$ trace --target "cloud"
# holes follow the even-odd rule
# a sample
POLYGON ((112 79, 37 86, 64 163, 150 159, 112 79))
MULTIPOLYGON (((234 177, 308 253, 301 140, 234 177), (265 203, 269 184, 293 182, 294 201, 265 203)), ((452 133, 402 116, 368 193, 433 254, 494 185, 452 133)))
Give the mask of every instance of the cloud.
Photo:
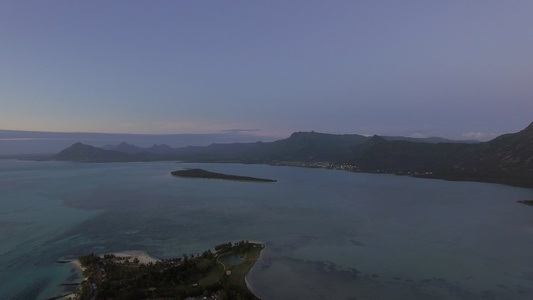
POLYGON ((414 133, 410 135, 410 137, 415 138, 425 138, 429 137, 425 134, 419 133, 414 133))
POLYGON ((470 132, 466 133, 463 133, 461 136, 462 138, 467 139, 482 140, 486 140, 494 135, 492 134, 488 134, 480 132, 470 132))
POLYGON ((219 132, 228 128, 232 128, 227 125, 215 124, 208 124, 200 122, 194 121, 179 121, 175 122, 170 122, 156 125, 159 129, 166 133, 180 133, 203 134, 210 133, 219 132))
POLYGON ((229 133, 236 133, 234 134, 242 133, 259 132, 262 130, 260 129, 223 129, 225 130, 220 130, 220 132, 229 133))

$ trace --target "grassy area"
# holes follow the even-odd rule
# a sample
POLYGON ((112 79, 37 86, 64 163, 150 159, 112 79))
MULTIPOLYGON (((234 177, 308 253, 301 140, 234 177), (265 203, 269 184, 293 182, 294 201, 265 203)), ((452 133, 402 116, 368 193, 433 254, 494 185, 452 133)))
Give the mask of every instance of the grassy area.
POLYGON ((253 246, 243 253, 240 253, 240 256, 244 258, 244 261, 237 265, 233 265, 228 269, 232 272, 228 277, 229 284, 233 284, 238 285, 242 287, 247 288, 245 281, 245 277, 249 271, 253 266, 260 256, 261 251, 264 247, 264 245, 257 244, 253 244, 253 246))
POLYGON ((198 282, 199 285, 205 287, 213 285, 220 281, 223 276, 224 276, 225 272, 223 267, 221 264, 217 264, 216 267, 213 268, 210 273, 209 273, 198 282))

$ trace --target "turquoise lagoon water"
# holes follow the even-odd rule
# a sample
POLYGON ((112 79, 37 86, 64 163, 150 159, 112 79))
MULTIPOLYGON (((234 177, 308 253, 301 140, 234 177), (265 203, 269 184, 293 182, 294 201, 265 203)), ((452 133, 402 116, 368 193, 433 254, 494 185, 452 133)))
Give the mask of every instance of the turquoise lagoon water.
POLYGON ((61 284, 80 281, 80 275, 71 265, 55 263, 59 259, 93 252, 101 253, 141 249, 158 258, 168 258, 201 252, 225 241, 255 240, 267 243, 261 259, 249 273, 248 280, 256 294, 267 299, 533 299, 533 207, 517 204, 517 200, 533 199, 533 190, 492 184, 419 179, 389 175, 361 174, 330 170, 234 164, 177 164, 173 162, 89 164, 58 162, 33 162, 0 160, 0 299, 47 299, 63 292, 61 284), (170 171, 198 167, 217 172, 276 179, 278 183, 261 183, 179 178, 170 176, 170 171))

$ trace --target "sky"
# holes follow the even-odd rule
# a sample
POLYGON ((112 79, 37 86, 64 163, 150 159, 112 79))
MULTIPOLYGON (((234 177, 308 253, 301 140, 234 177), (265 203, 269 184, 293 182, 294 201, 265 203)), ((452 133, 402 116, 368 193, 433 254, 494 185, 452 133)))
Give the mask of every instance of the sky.
POLYGON ((488 140, 500 134, 520 131, 533 121, 533 1, 230 1, 0 1, 0 130, 160 134, 240 132, 268 137, 285 137, 296 131, 393 135, 420 137, 439 136, 448 138, 488 140))

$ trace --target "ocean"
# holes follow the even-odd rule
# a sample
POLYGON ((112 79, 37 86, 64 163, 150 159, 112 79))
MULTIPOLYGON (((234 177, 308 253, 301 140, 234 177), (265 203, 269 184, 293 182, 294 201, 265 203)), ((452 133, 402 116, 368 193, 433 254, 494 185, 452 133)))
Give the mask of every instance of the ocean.
POLYGON ((223 242, 245 240, 264 242, 267 247, 247 277, 256 295, 267 299, 533 299, 533 208, 516 202, 533 198, 533 190, 494 184, 423 179, 385 174, 364 174, 332 170, 262 165, 177 163, 173 162, 96 163, 46 162, 0 160, 0 299, 47 299, 64 293, 64 283, 80 282, 81 274, 71 265, 56 262, 93 252, 99 254, 140 249, 157 258, 168 258, 201 252, 223 242), (276 183, 245 182, 172 177, 169 172, 184 168, 200 168, 215 172, 274 179, 276 183))

